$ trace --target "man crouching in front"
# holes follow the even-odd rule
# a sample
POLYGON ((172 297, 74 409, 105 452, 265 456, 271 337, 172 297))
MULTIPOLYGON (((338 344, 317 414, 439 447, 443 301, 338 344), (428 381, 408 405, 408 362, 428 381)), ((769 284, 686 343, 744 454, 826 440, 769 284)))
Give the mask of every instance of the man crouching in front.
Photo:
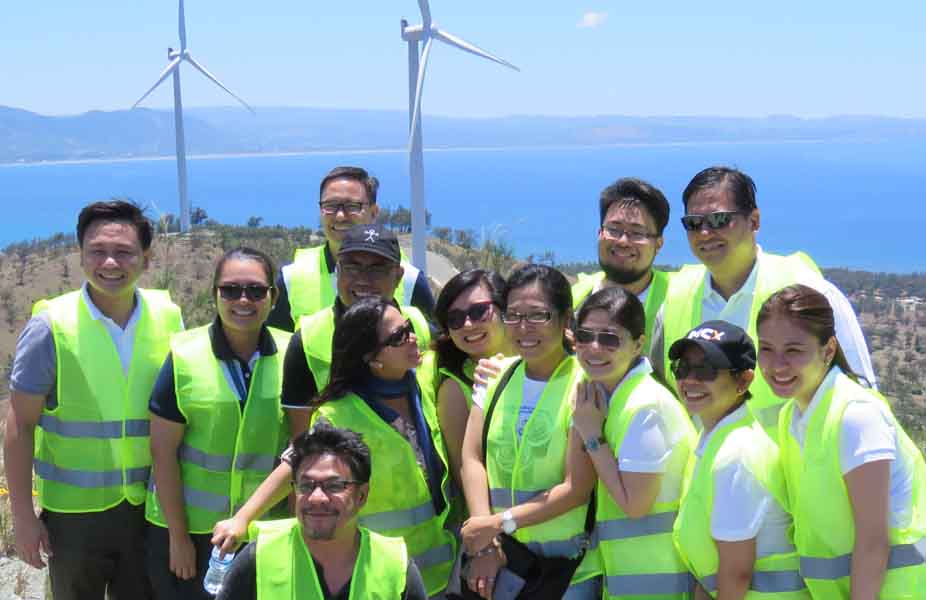
POLYGON ((409 557, 403 539, 380 536, 358 525, 358 514, 368 498, 371 463, 369 448, 355 432, 320 423, 293 440, 293 456, 296 519, 252 523, 249 533, 250 543, 239 553, 225 579, 217 600, 347 600, 351 598, 382 600, 427 600, 427 595, 418 569, 409 557))

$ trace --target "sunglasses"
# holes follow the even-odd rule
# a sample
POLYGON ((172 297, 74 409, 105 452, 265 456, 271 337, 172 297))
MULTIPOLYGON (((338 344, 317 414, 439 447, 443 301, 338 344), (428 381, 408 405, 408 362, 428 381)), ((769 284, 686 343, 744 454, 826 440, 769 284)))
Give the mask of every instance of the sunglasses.
POLYGON ((448 328, 455 330, 462 328, 465 324, 467 317, 472 323, 484 321, 490 313, 492 305, 491 301, 473 303, 467 310, 455 309, 448 310, 446 320, 448 328))
POLYGON ((699 231, 705 226, 711 230, 717 230, 727 227, 734 217, 743 213, 735 211, 720 211, 702 215, 687 215, 680 218, 683 226, 686 231, 699 231))
POLYGON ((245 285, 237 284, 225 284, 217 286, 222 299, 230 301, 240 300, 242 292, 249 301, 256 302, 265 299, 273 286, 269 286, 257 284, 249 284, 245 285))
POLYGON ((676 380, 681 380, 690 377, 702 382, 711 382, 715 380, 719 374, 720 369, 708 363, 693 365, 683 360, 679 360, 672 363, 671 368, 673 374, 676 380))
POLYGON ((616 349, 620 347, 622 342, 620 336, 615 333, 607 331, 599 331, 582 328, 578 328, 575 332, 575 339, 577 343, 585 345, 590 344, 597 341, 600 347, 607 347, 612 349, 616 349))
POLYGON ((331 479, 323 481, 305 480, 292 484, 298 494, 303 495, 311 495, 315 489, 320 487, 327 496, 342 494, 350 485, 360 484, 361 482, 353 480, 337 479, 331 479))
POLYGON ((410 320, 406 320, 402 326, 391 333, 379 344, 379 350, 387 346, 400 347, 409 342, 412 333, 414 333, 414 329, 410 320))

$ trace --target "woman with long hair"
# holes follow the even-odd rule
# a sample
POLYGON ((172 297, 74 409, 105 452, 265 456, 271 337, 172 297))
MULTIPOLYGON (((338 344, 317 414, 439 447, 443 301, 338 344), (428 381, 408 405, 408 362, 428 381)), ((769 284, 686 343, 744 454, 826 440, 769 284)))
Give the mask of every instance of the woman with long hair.
POLYGON ((280 406, 283 354, 291 334, 265 326, 265 321, 276 298, 273 263, 268 256, 257 250, 242 247, 226 252, 216 265, 212 291, 218 314, 211 324, 173 335, 168 356, 156 382, 149 402, 153 476, 146 503, 148 568, 156 598, 162 600, 211 598, 203 589, 203 580, 211 553, 210 535, 216 522, 228 518, 239 504, 243 503, 273 469, 275 460, 288 438, 287 419, 280 406))
POLYGON ((747 407, 756 359, 754 344, 745 331, 725 321, 709 321, 701 324, 671 346, 669 352, 680 398, 692 416, 697 416, 702 426, 697 445, 690 458, 683 486, 683 496, 673 530, 673 538, 680 555, 697 581, 694 598, 798 600, 811 598, 800 577, 798 559, 790 534, 792 520, 787 511, 788 499, 776 446, 747 407))
POLYGON ((824 296, 807 286, 793 285, 774 293, 758 312, 759 362, 763 375, 777 396, 790 399, 780 413, 778 436, 795 526, 795 542, 800 556, 802 573, 814 598, 859 600, 917 598, 926 592, 926 469, 922 454, 904 431, 883 397, 857 383, 836 338, 833 311, 824 296))
POLYGON ((446 445, 452 474, 456 484, 460 485, 463 439, 470 408, 473 402, 474 369, 480 359, 513 353, 501 319, 505 306, 505 281, 497 272, 480 269, 474 269, 459 273, 449 280, 438 297, 434 312, 440 332, 432 344, 438 370, 437 395, 437 409, 440 426, 446 445))
POLYGON ((596 529, 603 569, 604 599, 649 598, 655 600, 684 600, 689 596, 689 572, 674 548, 672 529, 679 504, 685 468, 697 437, 690 419, 672 393, 655 378, 649 360, 640 354, 645 344, 645 322, 644 307, 636 296, 619 287, 609 287, 589 296, 578 311, 575 332, 576 356, 584 374, 576 389, 573 425, 583 440, 598 476, 596 491, 596 529))
POLYGON ((470 560, 465 571, 468 588, 484 598, 491 598, 498 577, 506 576, 506 584, 520 579, 528 589, 548 581, 525 581, 526 571, 516 562, 541 566, 561 560, 559 570, 569 570, 561 582, 565 598, 598 598, 599 569, 594 552, 584 553, 588 543, 586 523, 587 506, 595 481, 594 470, 578 435, 571 431, 572 406, 568 398, 579 372, 567 333, 573 312, 570 285, 560 272, 543 265, 529 264, 516 269, 509 278, 503 322, 518 358, 505 360, 500 375, 489 384, 482 406, 474 399, 466 429, 463 448, 463 485, 470 516, 460 531, 470 560))

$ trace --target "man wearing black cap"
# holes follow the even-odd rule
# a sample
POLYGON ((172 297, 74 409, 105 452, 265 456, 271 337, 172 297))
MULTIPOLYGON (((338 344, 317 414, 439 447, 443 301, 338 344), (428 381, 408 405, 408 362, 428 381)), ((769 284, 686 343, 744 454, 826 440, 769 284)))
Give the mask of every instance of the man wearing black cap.
MULTIPOLYGON (((335 271, 336 261, 348 231, 355 225, 373 223, 380 211, 376 203, 379 181, 360 167, 342 166, 333 169, 323 178, 320 185, 319 214, 320 225, 325 237, 325 244, 315 247, 297 249, 293 262, 283 267, 276 282, 279 296, 267 321, 267 325, 293 332, 301 317, 311 315, 332 305, 336 297, 335 271)), ((398 304, 415 306, 424 314, 430 316, 434 305, 434 299, 424 275, 407 261, 400 260, 404 271, 396 283, 393 294, 398 304)))

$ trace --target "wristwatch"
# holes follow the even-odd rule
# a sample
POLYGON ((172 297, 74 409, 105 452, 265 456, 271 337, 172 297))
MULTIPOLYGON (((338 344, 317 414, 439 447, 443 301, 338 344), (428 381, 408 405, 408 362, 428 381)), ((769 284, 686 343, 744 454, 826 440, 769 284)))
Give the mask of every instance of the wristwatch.
POLYGON ((602 445, 607 444, 606 438, 600 435, 589 439, 584 442, 584 447, 587 452, 593 452, 599 449, 602 445))
POLYGON ((510 510, 507 510, 502 513, 502 521, 501 523, 503 532, 509 535, 513 534, 517 529, 517 524, 510 510))

